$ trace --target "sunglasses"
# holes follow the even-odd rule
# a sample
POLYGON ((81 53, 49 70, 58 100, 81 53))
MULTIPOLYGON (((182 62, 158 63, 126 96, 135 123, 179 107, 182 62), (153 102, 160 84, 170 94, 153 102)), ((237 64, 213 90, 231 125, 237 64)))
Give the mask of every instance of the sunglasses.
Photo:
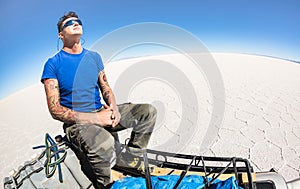
POLYGON ((82 26, 82 21, 79 19, 73 19, 75 20, 70 20, 65 23, 61 30, 61 31, 65 30, 63 29, 74 24, 77 23, 82 26))

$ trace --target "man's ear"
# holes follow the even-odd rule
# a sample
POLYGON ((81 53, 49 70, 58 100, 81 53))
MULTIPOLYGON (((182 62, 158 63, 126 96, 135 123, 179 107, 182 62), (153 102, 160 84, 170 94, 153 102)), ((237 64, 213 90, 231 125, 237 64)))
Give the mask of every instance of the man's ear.
POLYGON ((62 39, 63 39, 64 36, 63 36, 62 32, 59 32, 58 35, 59 38, 62 39))

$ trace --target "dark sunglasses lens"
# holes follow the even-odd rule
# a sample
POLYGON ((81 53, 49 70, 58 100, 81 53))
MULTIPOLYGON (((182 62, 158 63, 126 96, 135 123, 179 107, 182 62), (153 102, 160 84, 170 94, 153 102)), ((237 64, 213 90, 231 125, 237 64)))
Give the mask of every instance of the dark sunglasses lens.
POLYGON ((67 21, 63 27, 63 29, 76 23, 74 22, 76 22, 80 25, 82 25, 82 23, 80 19, 76 19, 78 20, 71 20, 67 21))
POLYGON ((82 23, 80 19, 76 19, 78 20, 74 20, 80 25, 82 25, 82 23))
POLYGON ((70 26, 74 24, 74 21, 72 20, 70 20, 66 22, 64 26, 64 28, 70 26))

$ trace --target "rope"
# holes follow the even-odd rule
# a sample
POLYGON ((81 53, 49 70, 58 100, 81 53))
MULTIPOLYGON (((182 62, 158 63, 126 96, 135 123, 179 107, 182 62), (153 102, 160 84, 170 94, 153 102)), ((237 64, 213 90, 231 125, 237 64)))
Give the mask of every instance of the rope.
POLYGON ((53 176, 56 170, 56 167, 58 170, 58 174, 59 180, 62 184, 63 181, 61 168, 61 164, 60 163, 64 161, 66 157, 67 153, 67 151, 63 149, 59 149, 58 146, 48 133, 46 133, 45 138, 45 147, 46 147, 45 151, 46 159, 44 167, 45 167, 45 173, 47 178, 49 178, 53 176), (59 155, 62 154, 61 156, 59 155))
MULTIPOLYGON (((60 163, 64 161, 66 157, 67 153, 66 149, 69 147, 65 146, 67 147, 60 147, 58 146, 64 143, 55 143, 48 133, 45 136, 45 145, 43 145, 37 146, 32 148, 34 149, 45 148, 37 158, 27 163, 22 167, 13 175, 9 177, 5 177, 4 182, 4 187, 7 188, 11 188, 11 187, 15 189, 20 188, 23 183, 28 178, 31 182, 30 177, 35 173, 39 173, 39 172, 44 169, 42 167, 38 167, 37 169, 27 172, 26 168, 32 166, 37 163, 46 155, 46 159, 44 164, 46 177, 49 178, 53 176, 56 170, 57 167, 58 170, 59 180, 62 184, 63 181, 61 167, 60 163), (26 175, 22 174, 22 172, 26 172, 26 175)), ((33 186, 35 185, 32 182, 33 186)))

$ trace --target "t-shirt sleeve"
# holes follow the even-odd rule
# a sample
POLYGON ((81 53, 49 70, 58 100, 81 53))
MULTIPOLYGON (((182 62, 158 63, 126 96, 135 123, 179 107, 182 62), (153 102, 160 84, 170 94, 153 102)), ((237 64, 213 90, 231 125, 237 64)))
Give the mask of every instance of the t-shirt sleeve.
POLYGON ((98 71, 101 72, 104 68, 103 62, 100 54, 96 53, 97 55, 97 63, 98 71))
POLYGON ((44 83, 44 80, 50 78, 57 79, 57 77, 54 63, 53 62, 51 59, 47 59, 49 60, 45 63, 44 68, 41 79, 41 82, 44 83))

